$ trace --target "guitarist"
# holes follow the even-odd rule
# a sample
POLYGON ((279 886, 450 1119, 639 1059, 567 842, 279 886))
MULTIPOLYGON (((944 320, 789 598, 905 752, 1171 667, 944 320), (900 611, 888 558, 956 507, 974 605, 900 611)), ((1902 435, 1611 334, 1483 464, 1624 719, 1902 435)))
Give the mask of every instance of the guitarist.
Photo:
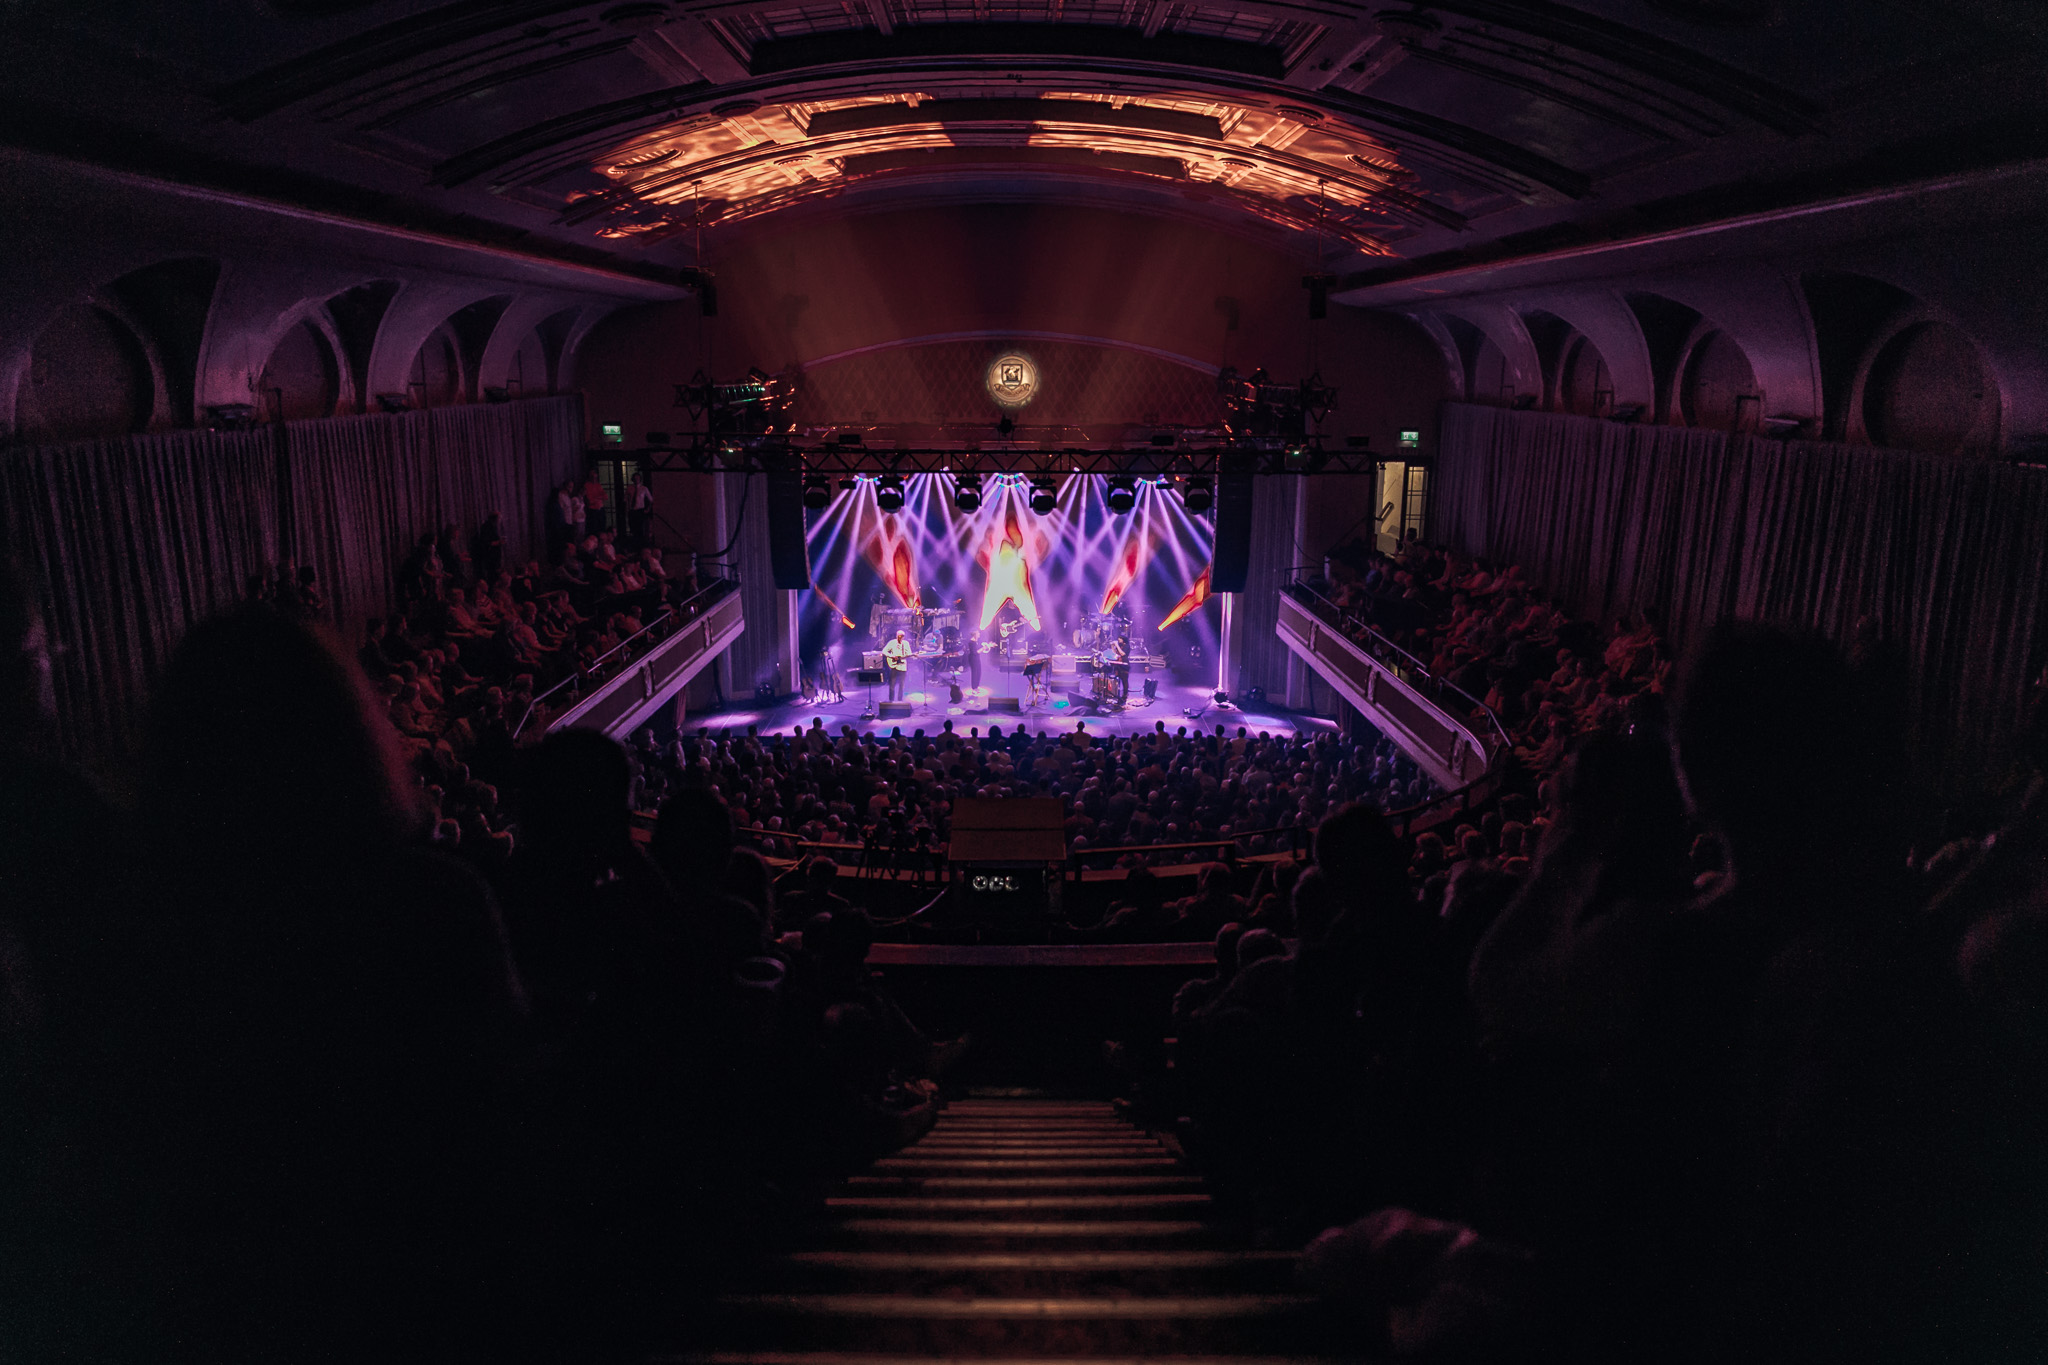
POLYGON ((908 661, 913 652, 904 631, 899 628, 891 640, 883 646, 882 652, 887 673, 888 698, 893 701, 901 699, 908 668, 908 661))

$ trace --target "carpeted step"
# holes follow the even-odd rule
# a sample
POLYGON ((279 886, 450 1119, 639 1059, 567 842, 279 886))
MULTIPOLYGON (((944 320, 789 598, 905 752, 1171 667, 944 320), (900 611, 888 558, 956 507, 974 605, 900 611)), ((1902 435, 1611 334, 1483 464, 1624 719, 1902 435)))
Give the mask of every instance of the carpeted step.
POLYGON ((962 1157, 946 1155, 917 1156, 906 1153, 878 1161, 870 1168, 875 1174, 932 1175, 995 1175, 1170 1174, 1182 1169, 1177 1161, 1163 1154, 1152 1156, 1067 1157, 1042 1158, 1033 1156, 962 1157))
POLYGON ((774 1294, 723 1296, 707 1321, 718 1346, 771 1340, 783 1348, 925 1353, 946 1356, 981 1356, 1003 1353, 1091 1356, 1132 1353, 1144 1355, 1313 1349, 1328 1337, 1320 1301, 1309 1295, 1273 1293, 1171 1296, 949 1297, 894 1294, 774 1294))
POLYGON ((1229 1239, 1213 1226, 1196 1218, 1168 1218, 1092 1221, 1079 1219, 1032 1221, 1017 1219, 995 1220, 884 1218, 846 1218, 821 1228, 815 1240, 820 1247, 887 1250, 1018 1251, 1042 1250, 1052 1246, 1079 1249, 1120 1250, 1165 1246, 1204 1247, 1223 1246, 1229 1239))
POLYGON ((1108 1251, 1093 1249, 1014 1252, 803 1251, 783 1258, 776 1264, 776 1284, 792 1292, 846 1292, 989 1297, 1049 1297, 1284 1292, 1294 1288, 1297 1256, 1289 1252, 1178 1248, 1108 1251))
POLYGON ((1199 1177, 1183 1174, 1133 1174, 1047 1175, 992 1172, 978 1175, 882 1174, 854 1177, 843 1183, 843 1194, 866 1196, 977 1196, 1077 1194, 1144 1194, 1200 1191, 1204 1184, 1199 1177))
POLYGON ((1094 1221, 1201 1216, 1209 1211, 1210 1195, 1197 1191, 1178 1191, 1169 1193, 1121 1195, 892 1196, 834 1195, 824 1201, 828 1214, 837 1217, 1043 1221, 1072 1219, 1094 1221))

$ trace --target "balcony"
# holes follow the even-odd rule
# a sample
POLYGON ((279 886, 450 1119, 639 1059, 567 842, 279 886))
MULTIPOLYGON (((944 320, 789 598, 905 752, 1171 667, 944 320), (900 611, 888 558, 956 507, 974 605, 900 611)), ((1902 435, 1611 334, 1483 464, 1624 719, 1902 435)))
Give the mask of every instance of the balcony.
POLYGON ((1420 662, 1298 581, 1284 589, 1279 605, 1278 634, 1291 650, 1418 764, 1445 792, 1468 804, 1483 798, 1510 740, 1485 706, 1430 673, 1420 662))
POLYGON ((719 578, 596 661, 591 668, 561 682, 537 700, 528 720, 540 719, 549 733, 572 728, 598 730, 615 739, 624 739, 674 697, 745 630, 740 595, 735 581, 719 578))

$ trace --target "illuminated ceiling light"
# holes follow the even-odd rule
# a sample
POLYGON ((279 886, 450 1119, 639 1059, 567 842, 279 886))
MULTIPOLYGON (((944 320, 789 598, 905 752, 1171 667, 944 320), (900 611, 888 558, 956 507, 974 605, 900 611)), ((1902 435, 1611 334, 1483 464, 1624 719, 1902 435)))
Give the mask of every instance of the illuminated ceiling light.
POLYGON ((1056 484, 1050 476, 1033 479, 1029 505, 1034 514, 1047 515, 1055 510, 1057 499, 1056 484))
POLYGON ((1109 510, 1112 514, 1123 515, 1130 513, 1135 507, 1137 494, 1134 480, 1128 474, 1110 477, 1105 498, 1109 510))
POLYGON ((877 507, 883 512, 892 514, 901 510, 904 504, 904 495, 903 484, 900 476, 893 474, 886 474, 878 477, 876 492, 877 507))
POLYGON ((803 487, 803 505, 809 510, 816 511, 825 509, 829 505, 832 495, 831 483, 825 477, 816 475, 806 478, 803 487))
POLYGON ((954 502, 957 509, 962 512, 974 512, 980 508, 982 501, 982 493, 978 476, 962 475, 956 479, 954 493, 954 502))
POLYGON ((1183 488, 1183 499, 1186 510, 1192 514, 1199 515, 1208 512, 1214 504, 1213 481, 1206 476, 1194 476, 1189 478, 1183 488))

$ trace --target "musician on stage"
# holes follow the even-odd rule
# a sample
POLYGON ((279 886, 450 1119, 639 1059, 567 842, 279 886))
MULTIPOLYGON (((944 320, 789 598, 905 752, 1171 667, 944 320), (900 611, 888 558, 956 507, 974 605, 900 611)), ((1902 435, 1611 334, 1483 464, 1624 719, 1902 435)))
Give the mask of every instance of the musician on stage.
POLYGON ((909 660, 914 651, 903 630, 899 629, 891 640, 882 647, 882 652, 887 673, 888 699, 894 701, 902 698, 909 660))
POLYGON ((818 673, 815 680, 821 701, 828 691, 833 701, 842 703, 845 699, 840 676, 832 650, 828 648, 820 653, 818 673))

